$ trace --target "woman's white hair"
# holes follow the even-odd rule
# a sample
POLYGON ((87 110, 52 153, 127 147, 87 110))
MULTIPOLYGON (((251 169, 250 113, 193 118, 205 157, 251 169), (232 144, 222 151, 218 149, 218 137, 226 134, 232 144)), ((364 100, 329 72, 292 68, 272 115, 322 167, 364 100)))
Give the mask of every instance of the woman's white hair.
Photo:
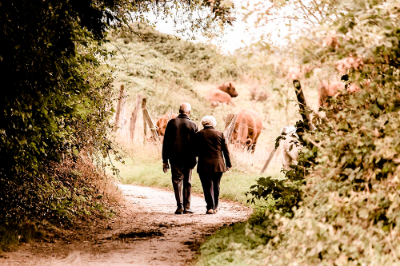
POLYGON ((204 116, 201 120, 201 124, 204 126, 202 127, 209 126, 215 127, 217 123, 215 118, 212 116, 204 116))

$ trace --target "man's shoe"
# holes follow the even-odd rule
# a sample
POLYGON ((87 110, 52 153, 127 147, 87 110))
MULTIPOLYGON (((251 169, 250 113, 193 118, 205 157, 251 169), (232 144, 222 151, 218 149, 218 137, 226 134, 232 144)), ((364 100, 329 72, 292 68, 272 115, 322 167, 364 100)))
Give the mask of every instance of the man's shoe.
POLYGON ((208 209, 206 213, 207 214, 214 214, 214 210, 212 209, 208 209))
POLYGON ((178 207, 176 211, 175 210, 175 214, 183 214, 184 211, 182 207, 178 207))
POLYGON ((186 214, 194 214, 194 211, 190 209, 185 209, 183 213, 186 214))
POLYGON ((217 212, 218 214, 218 209, 217 208, 213 210, 215 215, 217 212))

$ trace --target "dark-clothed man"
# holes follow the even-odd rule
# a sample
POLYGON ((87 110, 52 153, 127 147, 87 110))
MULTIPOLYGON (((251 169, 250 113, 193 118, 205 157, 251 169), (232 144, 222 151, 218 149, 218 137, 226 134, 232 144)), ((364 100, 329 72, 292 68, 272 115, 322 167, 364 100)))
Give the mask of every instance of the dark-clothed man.
POLYGON ((223 133, 215 129, 216 121, 213 116, 206 116, 202 118, 201 122, 204 128, 196 134, 196 152, 198 156, 198 164, 197 169, 202 185, 207 208, 206 214, 214 214, 218 212, 219 195, 221 178, 223 173, 232 167, 228 148, 223 133))
POLYGON ((192 170, 196 164, 196 160, 194 148, 195 135, 198 130, 197 125, 189 119, 191 109, 191 105, 188 103, 182 103, 179 110, 179 115, 175 118, 170 120, 167 125, 165 132, 162 150, 163 168, 164 172, 168 171, 169 167, 168 160, 171 165, 172 180, 176 201, 178 206, 175 214, 190 213, 194 212, 190 209, 191 191, 191 180, 192 170))

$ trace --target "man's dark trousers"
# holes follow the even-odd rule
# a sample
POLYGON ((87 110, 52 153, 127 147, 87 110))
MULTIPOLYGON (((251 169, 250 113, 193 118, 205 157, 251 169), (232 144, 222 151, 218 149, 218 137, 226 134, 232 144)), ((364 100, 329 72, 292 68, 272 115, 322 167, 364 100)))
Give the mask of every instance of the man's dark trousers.
POLYGON ((199 176, 201 181, 204 193, 205 200, 207 205, 207 210, 212 209, 217 209, 218 207, 218 203, 220 188, 220 181, 223 173, 221 172, 199 172, 199 176))
POLYGON ((192 169, 186 167, 182 167, 173 165, 171 165, 172 179, 173 186, 176 200, 177 202, 178 207, 182 206, 185 210, 189 210, 190 208, 191 194, 191 181, 192 169), (183 193, 182 190, 182 184, 183 186, 183 193))

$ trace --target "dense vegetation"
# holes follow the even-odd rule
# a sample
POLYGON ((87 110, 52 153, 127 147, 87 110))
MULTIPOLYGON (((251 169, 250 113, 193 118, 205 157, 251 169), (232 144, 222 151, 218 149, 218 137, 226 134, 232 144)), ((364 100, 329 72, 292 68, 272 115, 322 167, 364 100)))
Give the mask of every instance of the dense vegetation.
MULTIPOLYGON (((399 261, 399 200, 399 123, 398 114, 400 106, 399 46, 400 28, 398 1, 342 1, 313 2, 305 11, 316 26, 305 36, 296 41, 294 52, 302 59, 302 63, 331 67, 333 74, 336 61, 346 58, 361 59, 362 64, 350 65, 348 72, 351 81, 361 87, 361 92, 350 94, 344 91, 338 98, 332 99, 330 107, 322 109, 327 116, 321 120, 317 115, 314 120, 315 129, 302 136, 306 144, 301 153, 301 158, 315 158, 303 166, 305 185, 297 187, 301 192, 300 203, 284 200, 292 188, 293 173, 297 172, 298 166, 287 173, 287 189, 278 190, 281 196, 268 192, 267 198, 273 197, 274 201, 268 205, 269 210, 253 221, 239 226, 237 230, 225 229, 203 247, 202 263, 208 265, 219 265, 226 263, 257 265, 396 265, 399 261), (230 233, 230 243, 225 240, 230 233), (283 207, 278 204, 283 202, 287 203, 283 207)), ((270 12, 278 11, 283 5, 277 5, 270 12)), ((300 5, 300 0, 291 3, 300 5)), ((259 195, 265 191, 261 187, 259 195)))

